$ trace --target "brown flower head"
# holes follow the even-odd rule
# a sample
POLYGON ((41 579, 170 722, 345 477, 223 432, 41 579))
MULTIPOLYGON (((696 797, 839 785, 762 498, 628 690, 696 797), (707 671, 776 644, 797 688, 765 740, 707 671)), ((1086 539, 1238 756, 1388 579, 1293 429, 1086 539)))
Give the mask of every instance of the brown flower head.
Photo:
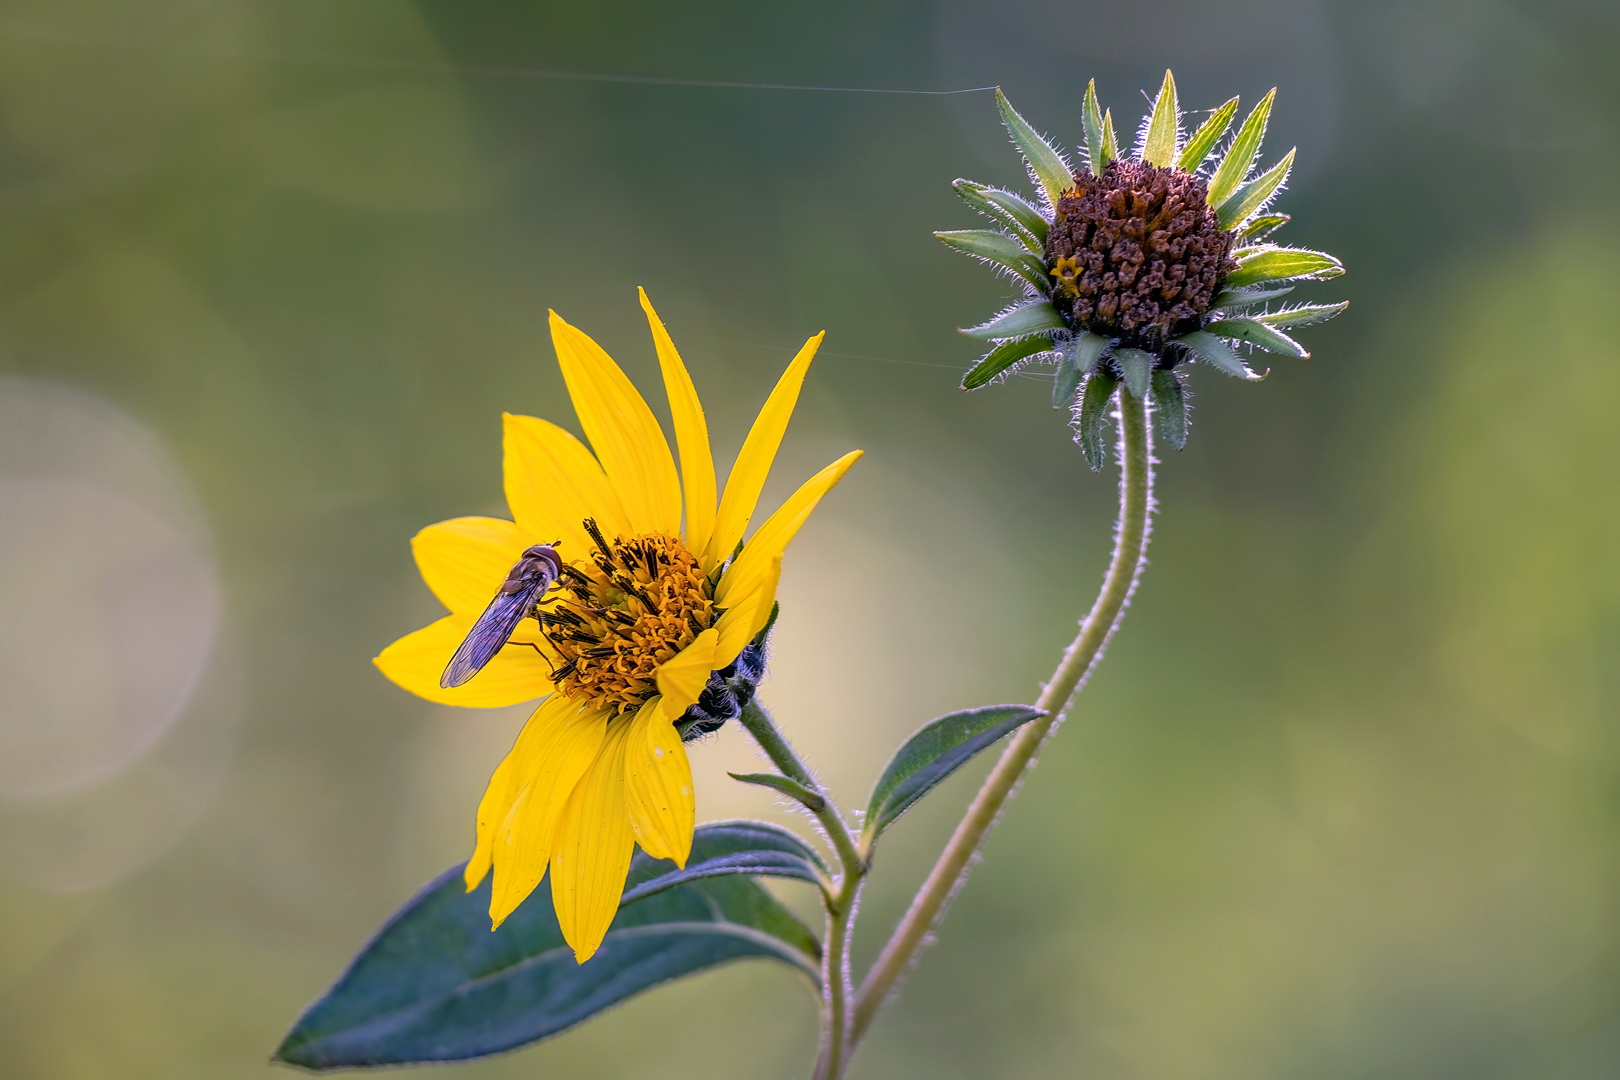
POLYGON ((1238 267, 1230 255, 1233 236, 1221 227, 1207 201, 1208 183, 1193 173, 1129 159, 1112 160, 1098 176, 1085 169, 1074 174, 1074 186, 1058 200, 1046 247, 1046 260, 1058 282, 1053 299, 1075 328, 1154 347, 1180 329, 1197 330, 1197 318, 1209 310, 1222 277, 1238 267))
POLYGON ((1022 296, 984 323, 961 330, 991 347, 963 379, 963 389, 978 390, 1029 364, 1055 363, 1053 406, 1074 410, 1078 440, 1092 468, 1101 468, 1108 448, 1107 420, 1116 392, 1151 400, 1156 436, 1179 450, 1188 438, 1186 366, 1192 362, 1247 381, 1262 379, 1249 365, 1258 354, 1303 358, 1309 354, 1287 331, 1327 320, 1345 308, 1344 303, 1268 306, 1299 284, 1343 274, 1341 262, 1324 252, 1277 245, 1268 237, 1289 218, 1268 210, 1292 170, 1293 150, 1269 168, 1260 168, 1259 154, 1276 92, 1266 94, 1234 131, 1238 99, 1227 101, 1190 132, 1184 129, 1173 76, 1168 71, 1134 147, 1120 147, 1110 113, 1100 108, 1094 83, 1085 91, 1080 167, 1026 121, 997 89, 996 105, 1037 189, 1033 200, 1009 189, 958 179, 952 186, 994 228, 937 232, 939 240, 1018 282, 1022 296))

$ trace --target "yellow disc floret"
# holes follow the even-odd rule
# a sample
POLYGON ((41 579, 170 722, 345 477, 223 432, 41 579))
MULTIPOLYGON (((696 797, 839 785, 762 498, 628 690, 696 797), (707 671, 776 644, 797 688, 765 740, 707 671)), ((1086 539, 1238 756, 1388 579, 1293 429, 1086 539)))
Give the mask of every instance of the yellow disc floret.
POLYGON ((1072 295, 1077 293, 1076 282, 1080 273, 1079 261, 1071 257, 1061 257, 1056 260, 1048 274, 1058 279, 1058 283, 1064 290, 1072 295))
POLYGON ((694 553, 676 536, 663 532, 607 540, 592 518, 583 523, 596 546, 588 562, 571 563, 565 570, 560 586, 539 614, 544 633, 561 660, 553 677, 560 692, 620 712, 639 706, 658 693, 657 671, 714 622, 713 588, 694 553))

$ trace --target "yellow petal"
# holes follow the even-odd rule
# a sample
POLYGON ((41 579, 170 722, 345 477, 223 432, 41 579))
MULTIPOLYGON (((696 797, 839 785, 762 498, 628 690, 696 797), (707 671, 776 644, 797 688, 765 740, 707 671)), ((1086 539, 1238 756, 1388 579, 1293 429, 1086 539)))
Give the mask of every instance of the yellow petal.
POLYGON ((695 822, 695 803, 691 770, 684 746, 661 699, 655 698, 642 707, 632 720, 626 746, 626 796, 634 837, 651 857, 671 859, 684 869, 690 852, 695 822))
POLYGON ((438 683, 450 659, 470 629, 475 615, 449 615, 392 643, 372 661, 391 681, 422 698, 443 704, 473 707, 503 707, 533 700, 553 691, 549 665, 534 648, 518 643, 508 644, 471 681, 452 689, 442 688, 438 683))
POLYGON ((636 533, 662 532, 679 533, 681 513, 681 490, 668 443, 650 408, 620 368, 595 341, 551 312, 551 333, 563 375, 580 422, 636 533))
POLYGON ((527 545, 517 525, 512 522, 488 517, 462 517, 438 523, 422 530, 412 539, 412 551, 425 582, 444 606, 455 613, 478 614, 487 606, 527 545))
POLYGON ((625 796, 625 752, 630 723, 626 717, 611 723, 601 752, 571 794, 555 829, 551 871, 553 901, 564 938, 573 949, 578 963, 583 963, 598 949, 618 909, 635 843, 625 796))
POLYGON ((715 668, 715 648, 718 638, 717 631, 712 627, 703 631, 683 650, 660 667, 657 672, 657 682, 666 712, 673 717, 678 717, 698 699, 710 674, 715 668))
POLYGON ((492 775, 477 810, 475 851, 464 868, 464 882, 468 892, 472 892, 488 873, 492 865, 492 848, 496 825, 503 820, 511 802, 511 777, 515 751, 509 752, 492 775))
POLYGON ((752 592, 744 591, 742 585, 734 585, 732 591, 733 605, 722 613, 714 628, 719 634, 714 659, 717 668, 727 667, 764 627, 774 604, 781 572, 782 558, 780 552, 770 563, 763 576, 753 584, 752 592))
POLYGON ((804 484, 758 529, 717 586, 715 600, 718 607, 727 608, 733 592, 739 597, 746 597, 768 573, 771 561, 778 558, 825 493, 833 487, 863 452, 858 450, 847 454, 822 470, 804 484))
POLYGON ((550 858, 555 826, 570 795, 602 751, 608 728, 607 712, 561 698, 562 704, 550 709, 543 706, 532 717, 519 746, 519 760, 509 783, 517 792, 495 835, 492 852, 494 875, 490 911, 493 930, 539 886, 550 858))
POLYGON ((691 379, 664 325, 657 315, 644 289, 637 289, 653 335, 672 415, 680 461, 685 507, 685 541, 691 550, 702 554, 712 536, 716 510, 716 482, 709 438, 701 403, 691 379))
POLYGON ((505 487, 508 504, 523 534, 536 544, 562 539, 562 557, 571 562, 587 559, 594 546, 580 524, 587 517, 595 517, 608 537, 628 533, 628 519, 600 464, 577 438, 557 425, 533 417, 505 414, 503 435, 505 487))
POLYGON ((520 732, 512 748, 498 765, 487 786, 477 811, 475 851, 464 869, 464 880, 470 893, 491 869, 494 843, 499 826, 503 823, 522 787, 513 781, 520 770, 520 763, 539 726, 542 714, 553 710, 570 708, 572 703, 558 696, 552 696, 541 703, 520 732))
POLYGON ((755 421, 729 476, 719 507, 712 537, 703 557, 704 569, 711 570, 727 558, 743 538, 795 405, 804 377, 825 334, 818 334, 808 340, 781 377, 755 421))

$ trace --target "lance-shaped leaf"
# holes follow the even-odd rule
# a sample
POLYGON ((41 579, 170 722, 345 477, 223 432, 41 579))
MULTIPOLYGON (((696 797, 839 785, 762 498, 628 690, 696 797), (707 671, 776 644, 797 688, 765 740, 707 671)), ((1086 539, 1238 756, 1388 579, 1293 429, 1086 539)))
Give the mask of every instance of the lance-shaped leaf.
POLYGON ((1297 149, 1292 149, 1277 165, 1252 181, 1242 186, 1217 208, 1217 221, 1223 229, 1230 229, 1260 209, 1276 192, 1284 182, 1291 169, 1297 149))
POLYGON ((820 812, 827 803, 823 796, 788 777, 773 773, 762 773, 740 774, 727 772, 731 777, 740 782, 769 788, 787 796, 800 803, 813 812, 820 812))
POLYGON ((1112 158, 1104 151, 1103 123, 1095 88, 1095 79, 1091 79, 1084 97, 1082 111, 1089 166, 1093 174, 1100 174, 1112 158))
POLYGON ((1302 278, 1321 280, 1342 275, 1344 271, 1342 264, 1331 255, 1306 249, 1275 247, 1259 247, 1236 255, 1239 267, 1225 278, 1225 288, 1234 289, 1265 281, 1297 279, 1302 278))
POLYGON ((695 830, 691 854, 684 869, 669 860, 655 859, 639 850, 632 863, 629 880, 639 882, 625 891, 620 904, 630 904, 691 881, 734 874, 789 878, 818 883, 827 869, 821 859, 807 843, 785 828, 764 822, 739 820, 704 824, 695 830))
POLYGON ((1073 405, 1082 379, 1113 344, 1113 340, 1088 332, 1083 331, 1070 338, 1063 352, 1063 357, 1054 383, 1053 408, 1065 408, 1073 405))
POLYGON ((1255 239, 1266 235, 1290 221, 1292 215, 1277 213, 1257 216, 1242 226, 1237 235, 1239 239, 1255 239))
POLYGON ((1073 171, 1061 154, 1016 112, 998 86, 995 92, 996 102, 1003 121, 1015 145, 1023 155, 1033 178, 1045 192, 1051 204, 1055 206, 1064 191, 1073 186, 1073 171))
POLYGON ((564 940, 548 897, 542 893, 524 904, 493 933, 488 927, 489 879, 468 894, 457 866, 428 885, 388 921, 331 989, 305 1011, 274 1055, 279 1061, 315 1070, 456 1061, 498 1053, 558 1033, 639 992, 678 977, 738 959, 765 958, 786 962, 819 984, 819 946, 813 934, 754 880, 738 875, 688 882, 621 908, 598 952, 581 966, 564 940))
POLYGON ((1163 369, 1152 372, 1152 396, 1155 431, 1159 438, 1178 450, 1184 449, 1187 439, 1188 427, 1185 389, 1179 376, 1173 370, 1163 369))
POLYGON ((1204 329, 1210 333, 1244 341, 1268 352, 1302 359, 1309 357, 1309 352, 1297 341, 1271 326, 1252 318, 1241 317, 1221 320, 1207 324, 1204 329))
POLYGON ((1145 398, 1148 394, 1154 362, 1153 356, 1143 350, 1132 348, 1116 348, 1113 353, 1114 360, 1120 369, 1126 387, 1135 398, 1145 398))
POLYGON ((996 380, 1028 358, 1040 353, 1050 351, 1054 346, 1050 338, 1032 337, 1002 342, 967 373, 962 382, 962 389, 975 390, 996 380))
POLYGON ((949 247, 996 266, 1018 276, 1044 294, 1050 289, 1051 279, 1043 263, 1019 242, 1000 232, 987 230, 936 231, 935 236, 949 247))
POLYGON ((865 828, 868 842, 873 840, 911 806, 970 759, 1024 723, 1046 714, 1041 710, 1021 705, 998 705, 953 712, 929 722, 909 738, 891 760, 880 777, 870 799, 865 828))
POLYGON ((1183 171, 1194 172, 1200 167, 1216 143, 1228 128, 1240 101, 1235 96, 1213 112, 1188 140, 1177 159, 1176 164, 1183 171))
POLYGON ((1210 307, 1211 312, 1222 310, 1234 310, 1253 306, 1262 302, 1288 294, 1294 290, 1294 286, 1284 286, 1279 288, 1269 289, 1226 289, 1216 296, 1210 307))
POLYGON ((1349 306, 1348 301, 1332 304, 1300 305, 1273 312, 1260 313, 1251 317, 1258 321, 1274 327, 1311 325, 1327 321, 1343 311, 1349 306))
POLYGON ((1276 92, 1274 87, 1251 112, 1238 132, 1210 181, 1207 198, 1208 204, 1218 206, 1244 181, 1260 148, 1276 92))
POLYGON ((1056 308, 1048 299, 1041 298, 1017 305, 1001 313, 984 324, 959 330, 963 334, 985 340, 1000 340, 1024 337, 1034 334, 1066 329, 1066 325, 1056 308))
POLYGON ((1109 405, 1118 386, 1118 380, 1106 372, 1096 371, 1088 376, 1081 394, 1079 413, 1076 419, 1076 439, 1091 470, 1100 471, 1106 463, 1110 426, 1108 422, 1109 405))
POLYGON ((1196 331, 1174 340, 1193 352, 1195 356, 1223 373, 1233 377, 1257 382, 1261 376, 1257 376, 1228 344, 1213 334, 1203 331, 1196 331))
POLYGON ((1169 166, 1175 163, 1179 138, 1179 109, 1176 89, 1172 72, 1167 69, 1161 88, 1156 98, 1146 127, 1142 136, 1140 154, 1141 160, 1156 166, 1169 166))
POLYGON ((1048 222, 1035 207, 1015 194, 1004 190, 964 179, 957 179, 952 186, 954 191, 975 210, 1012 232, 1031 252, 1039 255, 1043 253, 1048 231, 1048 222))

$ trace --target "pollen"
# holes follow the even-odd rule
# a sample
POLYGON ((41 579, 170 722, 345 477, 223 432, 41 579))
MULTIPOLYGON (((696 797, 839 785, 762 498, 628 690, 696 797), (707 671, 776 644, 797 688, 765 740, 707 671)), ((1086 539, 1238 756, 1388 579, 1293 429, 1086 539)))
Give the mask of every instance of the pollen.
POLYGON ((712 625, 715 616, 712 587, 696 556, 674 534, 656 533, 607 539, 592 518, 583 523, 595 546, 587 560, 568 564, 558 588, 539 613, 542 630, 560 659, 552 678, 561 693, 621 712, 637 707, 658 693, 656 671, 712 625))

